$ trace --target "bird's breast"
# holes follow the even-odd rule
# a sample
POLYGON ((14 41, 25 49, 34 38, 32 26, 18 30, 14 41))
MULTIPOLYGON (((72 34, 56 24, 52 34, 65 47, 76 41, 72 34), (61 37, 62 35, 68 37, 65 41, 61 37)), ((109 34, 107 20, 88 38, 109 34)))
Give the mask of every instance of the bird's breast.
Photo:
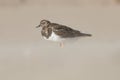
POLYGON ((52 30, 48 28, 43 28, 41 31, 42 36, 46 38, 47 40, 49 38, 52 32, 52 30))
POLYGON ((48 40, 58 42, 65 40, 64 39, 57 35, 53 32, 52 32, 50 36, 48 38, 44 36, 42 37, 46 40, 48 40))

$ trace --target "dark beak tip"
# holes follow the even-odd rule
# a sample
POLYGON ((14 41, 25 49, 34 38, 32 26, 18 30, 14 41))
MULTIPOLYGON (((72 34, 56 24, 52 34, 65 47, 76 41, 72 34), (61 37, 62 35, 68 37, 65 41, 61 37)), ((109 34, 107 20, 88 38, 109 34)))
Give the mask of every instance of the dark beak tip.
POLYGON ((41 26, 39 25, 37 26, 35 27, 38 28, 41 26))
POLYGON ((38 28, 38 26, 35 27, 38 28))

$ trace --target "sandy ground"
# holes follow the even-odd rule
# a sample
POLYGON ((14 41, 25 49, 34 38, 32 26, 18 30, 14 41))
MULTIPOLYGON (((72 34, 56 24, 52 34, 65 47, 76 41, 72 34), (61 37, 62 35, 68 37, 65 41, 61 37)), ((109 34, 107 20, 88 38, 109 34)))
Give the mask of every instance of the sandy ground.
POLYGON ((98 7, 100 6, 93 7, 65 6, 49 6, 45 7, 45 6, 34 5, 30 6, 30 5, 26 6, 22 5, 24 6, 12 7, 0 7, 0 80, 120 80, 120 6, 98 7), (43 19, 47 19, 53 22, 54 22, 70 26, 75 29, 77 29, 83 32, 90 33, 94 36, 87 38, 81 38, 75 42, 73 43, 65 44, 64 48, 60 48, 57 43, 52 42, 43 40, 41 37, 40 33, 40 29, 36 29, 35 26, 39 24, 40 20, 42 20, 43 19))

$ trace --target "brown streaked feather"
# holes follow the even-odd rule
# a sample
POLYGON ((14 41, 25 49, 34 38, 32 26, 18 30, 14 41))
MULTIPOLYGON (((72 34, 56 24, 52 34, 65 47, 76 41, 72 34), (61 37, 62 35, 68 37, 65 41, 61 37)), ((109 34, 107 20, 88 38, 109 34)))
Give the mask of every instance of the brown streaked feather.
POLYGON ((50 26, 54 28, 52 28, 55 33, 63 38, 69 38, 76 37, 80 36, 80 31, 72 29, 72 28, 62 25, 57 24, 55 23, 51 23, 51 25, 50 26))
POLYGON ((43 27, 41 31, 42 36, 44 36, 48 39, 51 35, 52 33, 52 29, 47 27, 43 27))

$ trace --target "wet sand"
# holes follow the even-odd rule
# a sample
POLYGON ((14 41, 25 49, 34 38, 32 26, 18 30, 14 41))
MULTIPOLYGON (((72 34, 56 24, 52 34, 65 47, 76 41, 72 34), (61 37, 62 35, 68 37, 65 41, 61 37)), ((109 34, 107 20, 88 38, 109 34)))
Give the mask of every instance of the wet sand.
POLYGON ((71 6, 50 6, 48 7, 36 5, 27 5, 29 6, 8 7, 0 7, 0 63, 0 80, 120 80, 120 24, 120 6, 98 7, 100 6, 92 7, 94 6, 89 7, 71 6), (90 33, 94 36, 87 38, 81 38, 75 42, 70 44, 65 44, 64 48, 60 48, 58 43, 55 43, 50 41, 46 41, 42 39, 40 33, 40 29, 36 29, 35 26, 38 25, 40 20, 42 20, 43 19, 47 19, 53 22, 54 22, 70 26, 75 29, 77 29, 83 32, 90 33))

